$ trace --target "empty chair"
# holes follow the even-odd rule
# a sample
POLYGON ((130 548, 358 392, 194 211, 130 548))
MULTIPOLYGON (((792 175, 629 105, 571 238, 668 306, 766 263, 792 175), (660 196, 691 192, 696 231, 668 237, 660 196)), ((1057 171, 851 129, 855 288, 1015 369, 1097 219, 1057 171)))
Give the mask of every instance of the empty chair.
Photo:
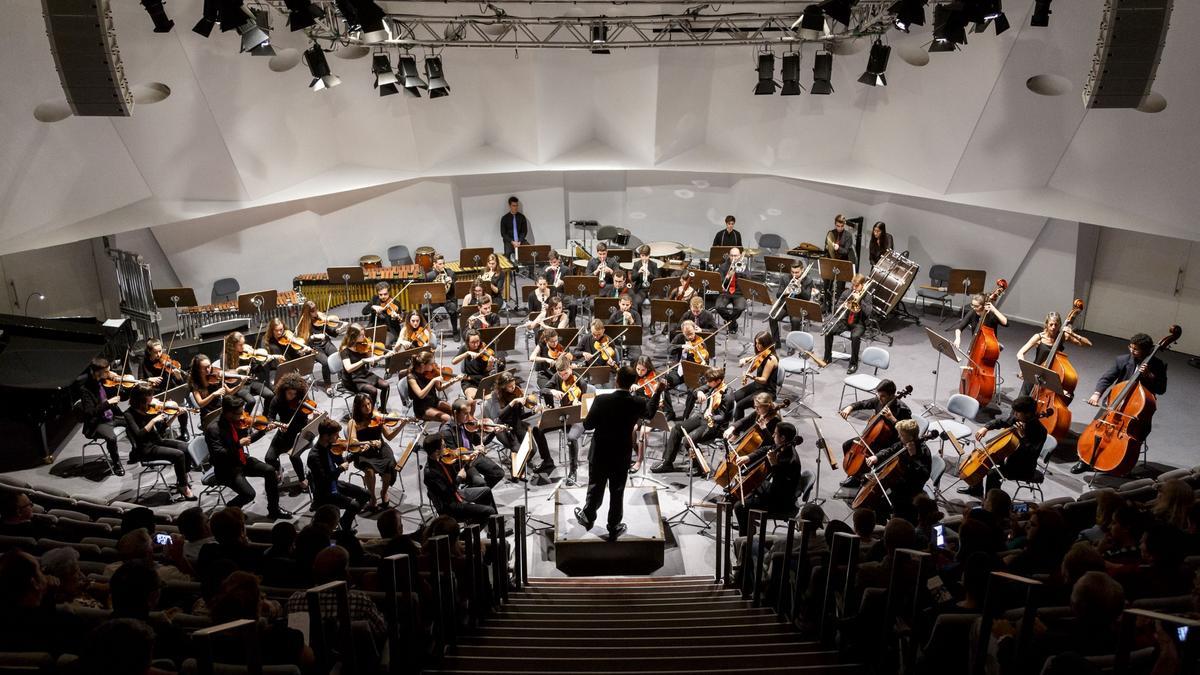
POLYGON ((811 362, 806 353, 812 353, 815 347, 815 338, 811 333, 803 331, 792 331, 787 334, 784 342, 786 346, 793 354, 780 359, 777 370, 782 373, 797 374, 801 375, 800 390, 802 397, 808 390, 808 384, 818 371, 812 367, 811 362))
POLYGON ((916 294, 917 300, 920 304, 924 313, 926 303, 933 303, 940 306, 939 318, 944 318, 946 308, 950 307, 952 302, 952 294, 947 291, 936 290, 940 288, 947 288, 951 269, 948 265, 934 264, 929 270, 930 288, 923 287, 918 289, 916 294))
POLYGON ((209 459, 209 450, 205 437, 201 435, 191 439, 188 444, 188 453, 194 466, 202 472, 201 482, 203 489, 197 494, 197 506, 202 507, 203 498, 207 495, 215 495, 218 504, 225 504, 224 490, 228 487, 217 481, 214 470, 209 459))
MULTIPOLYGON (((839 407, 844 399, 844 395, 847 387, 857 391, 873 393, 878 386, 881 380, 878 376, 878 371, 882 369, 886 370, 890 364, 890 355, 888 351, 880 347, 871 346, 863 350, 860 359, 862 365, 874 368, 874 374, 857 373, 847 376, 843 381, 842 395, 839 400, 839 407)), ((857 393, 854 399, 857 400, 857 393)))
POLYGON ((235 278, 222 278, 217 280, 213 284, 211 294, 211 301, 213 304, 234 300, 240 290, 240 284, 235 278))
MULTIPOLYGON (((974 432, 972 428, 965 423, 967 419, 973 420, 978 413, 979 403, 974 398, 960 394, 953 394, 948 401, 946 408, 951 415, 959 416, 960 420, 931 420, 931 425, 940 431, 944 431, 948 435, 960 440, 970 437, 974 432)), ((943 439, 943 452, 945 449, 943 439)))
POLYGON ((778 253, 785 245, 781 235, 770 233, 760 233, 757 238, 757 242, 758 248, 762 249, 764 254, 772 255, 778 253))
POLYGON ((616 239, 619 233, 619 228, 611 225, 605 225, 598 228, 595 235, 597 241, 610 241, 616 239))
POLYGON ((407 246, 405 245, 390 246, 387 252, 387 256, 389 261, 392 266, 407 265, 413 264, 413 259, 407 246))

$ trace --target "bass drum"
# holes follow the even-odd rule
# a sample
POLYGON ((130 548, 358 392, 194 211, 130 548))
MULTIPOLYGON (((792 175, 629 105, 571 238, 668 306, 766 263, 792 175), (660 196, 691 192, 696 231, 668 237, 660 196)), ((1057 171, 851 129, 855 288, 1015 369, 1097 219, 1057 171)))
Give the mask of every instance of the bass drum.
POLYGON ((433 263, 433 258, 435 254, 435 248, 428 246, 421 246, 416 249, 415 254, 415 262, 420 265, 424 272, 428 272, 432 269, 433 263))
POLYGON ((888 250, 871 270, 870 277, 870 291, 875 303, 876 311, 880 311, 883 316, 888 315, 902 299, 915 278, 919 265, 893 250, 888 250))

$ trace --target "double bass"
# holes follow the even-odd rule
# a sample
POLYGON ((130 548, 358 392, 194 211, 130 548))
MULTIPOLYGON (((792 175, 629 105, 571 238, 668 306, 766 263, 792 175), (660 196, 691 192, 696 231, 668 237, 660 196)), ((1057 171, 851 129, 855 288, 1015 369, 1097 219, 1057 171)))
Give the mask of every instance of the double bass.
MULTIPOLYGON (((890 490, 904 477, 905 465, 901 458, 908 453, 905 447, 901 449, 876 467, 874 471, 873 480, 867 480, 857 493, 852 503, 851 509, 865 508, 878 508, 880 499, 886 501, 885 492, 890 490)), ((938 438, 940 434, 935 430, 929 430, 923 435, 918 436, 916 442, 921 443, 938 438)))
MULTIPOLYGON (((967 484, 974 487, 982 483, 988 473, 995 467, 1007 460, 1020 445, 1021 437, 1017 434, 1021 422, 1000 431, 989 439, 981 446, 976 448, 960 462, 958 471, 960 479, 967 484)), ((1052 413, 1048 412, 1038 413, 1038 424, 1052 413)))
POLYGON ((1142 444, 1151 430, 1151 422, 1156 409, 1156 396, 1141 383, 1141 367, 1149 364, 1158 352, 1169 348, 1183 334, 1179 325, 1172 325, 1169 332, 1139 364, 1132 379, 1116 383, 1110 388, 1100 410, 1078 439, 1077 452, 1079 460, 1097 471, 1124 475, 1136 464, 1142 444))
POLYGON ((1066 396, 1062 396, 1040 385, 1035 386, 1032 392, 1039 418, 1049 434, 1056 439, 1061 440, 1070 427, 1072 416, 1069 406, 1078 382, 1078 375, 1075 369, 1061 349, 1065 334, 1084 307, 1084 302, 1080 299, 1076 299, 1070 312, 1061 326, 1054 342, 1049 351, 1045 360, 1037 365, 1053 371, 1059 377, 1062 391, 1066 396))
POLYGON ((849 450, 845 452, 842 463, 846 474, 851 477, 858 476, 865 472, 867 467, 865 460, 868 454, 874 454, 873 448, 884 448, 894 443, 897 437, 894 427, 885 419, 884 412, 890 409, 893 403, 902 399, 911 394, 913 390, 912 385, 907 385, 904 389, 898 392, 887 404, 872 416, 865 426, 863 431, 853 442, 849 450))
MULTIPOLYGON (((990 403, 996 392, 996 365, 1000 355, 1000 344, 994 329, 985 325, 981 318, 969 350, 969 365, 963 369, 961 374, 959 392, 977 400, 982 408, 990 403)), ((1008 287, 1008 281, 998 278, 995 289, 986 299, 986 303, 993 304, 998 301, 1008 287)))

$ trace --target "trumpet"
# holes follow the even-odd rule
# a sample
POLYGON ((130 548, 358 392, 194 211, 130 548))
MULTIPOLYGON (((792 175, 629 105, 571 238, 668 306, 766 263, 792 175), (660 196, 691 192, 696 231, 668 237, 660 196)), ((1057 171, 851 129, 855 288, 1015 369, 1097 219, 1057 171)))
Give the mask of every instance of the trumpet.
POLYGON ((598 265, 595 271, 596 275, 599 280, 603 281, 605 275, 611 273, 612 271, 605 262, 601 261, 598 265))

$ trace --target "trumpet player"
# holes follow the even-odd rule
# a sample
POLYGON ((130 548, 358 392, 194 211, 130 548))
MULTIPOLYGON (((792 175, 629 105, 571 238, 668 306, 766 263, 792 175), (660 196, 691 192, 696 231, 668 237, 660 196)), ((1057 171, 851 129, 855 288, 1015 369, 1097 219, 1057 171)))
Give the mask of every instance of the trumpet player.
POLYGON ((804 264, 798 260, 792 263, 788 284, 781 293, 769 316, 769 325, 772 336, 776 344, 780 343, 780 322, 787 316, 791 331, 802 330, 802 319, 787 315, 786 298, 792 298, 815 301, 816 289, 811 279, 805 274, 806 270, 804 264))
POLYGON ((600 287, 602 292, 613 283, 613 269, 608 263, 608 249, 605 243, 601 242, 596 244, 596 255, 588 261, 586 268, 586 274, 596 276, 599 280, 600 287))
POLYGON ((633 306, 640 316, 644 302, 650 297, 651 281, 657 277, 659 270, 657 262, 650 258, 650 246, 643 244, 637 248, 638 259, 634 262, 632 272, 632 285, 631 294, 633 301, 633 306))
POLYGON ((729 323, 729 333, 737 333, 737 320, 745 310, 746 302, 739 287, 740 279, 744 279, 747 274, 747 266, 739 248, 731 248, 728 254, 728 259, 720 265, 719 272, 722 277, 722 291, 715 303, 715 311, 723 317, 725 321, 729 323))
POLYGON ((842 293, 835 317, 832 324, 827 326, 825 332, 824 361, 829 362, 832 357, 832 344, 834 336, 844 331, 849 331, 851 343, 851 355, 847 370, 848 375, 857 371, 861 340, 866 328, 866 323, 871 316, 873 310, 871 297, 866 291, 866 276, 856 273, 851 280, 851 288, 842 293))

